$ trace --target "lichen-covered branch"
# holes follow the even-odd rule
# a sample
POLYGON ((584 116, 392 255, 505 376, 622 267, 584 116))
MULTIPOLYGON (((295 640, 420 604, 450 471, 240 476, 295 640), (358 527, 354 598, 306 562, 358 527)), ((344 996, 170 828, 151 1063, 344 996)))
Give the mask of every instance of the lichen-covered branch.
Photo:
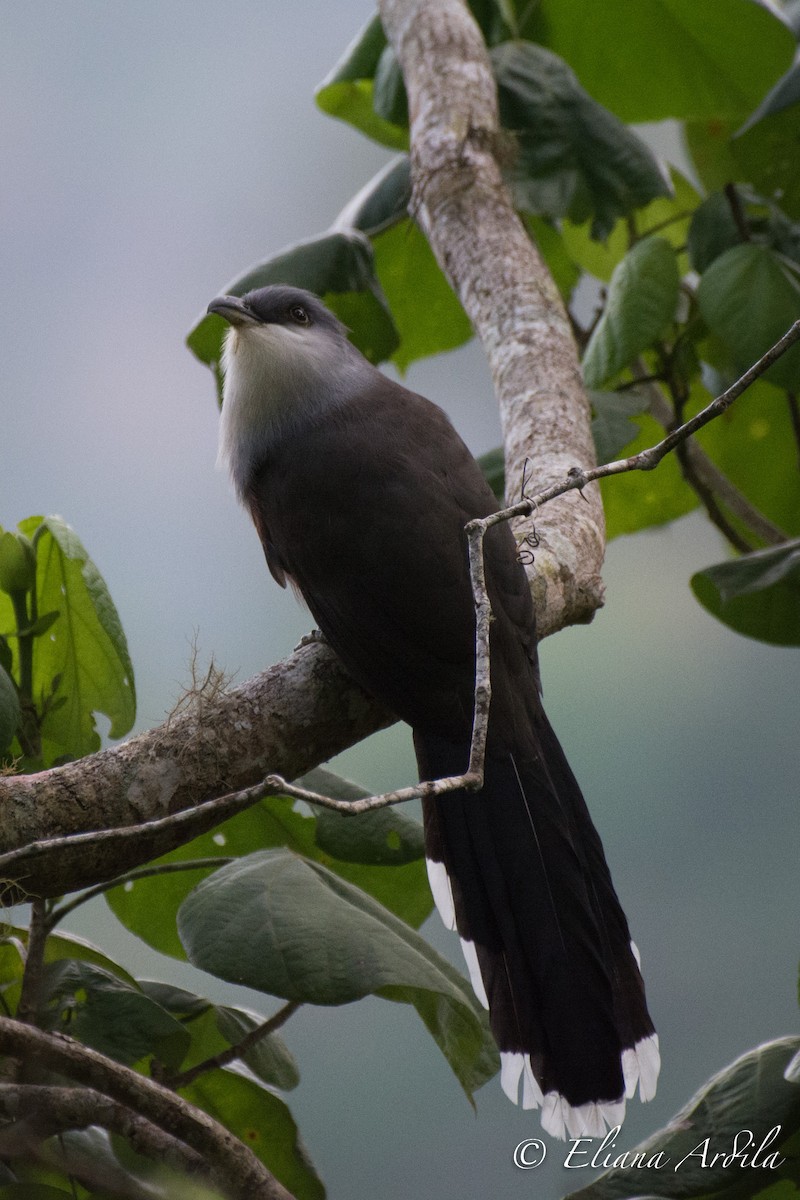
MULTIPOLYGON (((508 504, 519 499, 525 461, 532 463, 531 490, 541 491, 578 463, 589 467, 595 462, 589 411, 569 320, 550 274, 513 208, 497 162, 503 139, 498 122, 496 89, 485 44, 477 25, 463 0, 379 0, 382 22, 403 70, 410 106, 413 210, 482 341, 490 365, 504 430, 508 504)), ((600 571, 604 549, 604 522, 598 488, 587 488, 584 498, 565 496, 537 520, 539 542, 532 580, 540 637, 570 623, 589 620, 603 599, 600 571)))

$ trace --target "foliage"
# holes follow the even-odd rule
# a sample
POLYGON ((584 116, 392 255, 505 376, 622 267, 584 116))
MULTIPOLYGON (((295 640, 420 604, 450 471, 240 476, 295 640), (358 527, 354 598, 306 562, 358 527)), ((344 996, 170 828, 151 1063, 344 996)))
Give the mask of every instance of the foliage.
POLYGON ((120 620, 103 580, 74 531, 60 517, 31 517, 19 523, 17 532, 0 530, 0 758, 10 755, 21 769, 30 771, 93 752, 101 746, 94 715, 99 710, 111 719, 111 737, 121 737, 132 727, 135 713, 134 677, 120 620))
MULTIPOLYGON (((516 148, 506 172, 520 215, 553 272, 582 345, 598 455, 604 460, 651 445, 703 406, 800 316, 800 165, 796 153, 798 93, 792 34, 770 9, 747 0, 610 0, 600 7, 581 0, 470 0, 496 70, 502 121, 516 148), (691 179, 662 165, 630 124, 669 118, 683 121, 692 160, 691 179), (598 308, 593 321, 585 316, 587 285, 598 308)), ((345 821, 335 814, 302 812, 284 797, 271 797, 157 862, 107 886, 108 903, 123 925, 159 951, 284 1001, 268 1019, 164 983, 138 979, 100 950, 56 929, 86 895, 37 907, 45 933, 35 1019, 146 1075, 154 1075, 238 1136, 298 1198, 325 1194, 284 1097, 299 1082, 299 1068, 277 1031, 302 1004, 339 1005, 372 994, 416 1009, 469 1099, 498 1065, 485 1019, 466 983, 416 932, 430 910, 419 825, 393 809, 345 821)), ((669 456, 655 473, 619 475, 603 485, 610 537, 658 525, 702 505, 737 555, 694 576, 691 587, 709 611, 742 633, 780 644, 800 644, 798 593, 800 349, 794 350, 699 436, 694 451, 669 456)), ((26 771, 89 753, 100 745, 93 714, 104 712, 116 737, 130 729, 134 707, 133 675, 120 623, 103 581, 75 535, 60 519, 35 517, 0 535, 0 753, 26 771)), ((267 257, 224 289, 237 295, 268 282, 289 282, 318 291, 352 330, 355 343, 375 362, 391 361, 401 370, 420 357, 455 348, 470 337, 469 322, 410 213, 409 161, 403 152, 357 194, 328 231, 267 257)), ((679 1151, 698 1129, 774 1121, 798 1136, 797 1044, 781 1041, 752 1052, 717 1077, 650 1144, 679 1151)), ((40 1155, 0 1169, 0 1196, 97 1196, 77 1162, 101 1163, 110 1195, 187 1195, 177 1178, 136 1155, 119 1139, 89 1128, 49 1140, 69 1156, 69 1172, 40 1155)), ((408 108, 398 63, 375 16, 318 89, 319 106, 395 151, 409 148, 408 108)), ((7 926, 0 941, 0 1001, 6 1014, 17 1014, 36 955, 33 932, 7 926)), ((203 318, 189 334, 189 348, 218 375, 224 323, 214 315, 203 318)), ((681 1176, 682 1195, 734 1195, 727 1177, 699 1171, 681 1176)), ((642 1179, 617 1168, 580 1195, 628 1196, 642 1179)), ((313 786, 348 799, 361 791, 327 774, 313 786)), ((484 463, 493 488, 502 491, 502 459, 494 452, 484 463)), ((787 1171, 779 1180, 794 1196, 798 1176, 787 1171)))

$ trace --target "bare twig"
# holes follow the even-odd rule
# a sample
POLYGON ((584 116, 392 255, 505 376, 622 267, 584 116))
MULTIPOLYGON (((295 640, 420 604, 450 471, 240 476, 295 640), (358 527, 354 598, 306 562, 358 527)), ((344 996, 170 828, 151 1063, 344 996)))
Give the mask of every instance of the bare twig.
POLYGON ((251 1031, 237 1043, 216 1055, 208 1058, 179 1074, 166 1077, 163 1081, 166 1085, 176 1090, 185 1087, 200 1075, 212 1069, 221 1068, 242 1057, 261 1040, 280 1029, 301 1005, 300 1001, 291 1001, 284 1005, 271 1017, 251 1031))
POLYGON ((67 1076, 128 1108, 201 1155, 232 1200, 292 1200, 291 1195, 244 1144, 210 1116, 189 1104, 170 1090, 62 1034, 46 1032, 0 1016, 0 1053, 35 1062, 58 1074, 67 1076))

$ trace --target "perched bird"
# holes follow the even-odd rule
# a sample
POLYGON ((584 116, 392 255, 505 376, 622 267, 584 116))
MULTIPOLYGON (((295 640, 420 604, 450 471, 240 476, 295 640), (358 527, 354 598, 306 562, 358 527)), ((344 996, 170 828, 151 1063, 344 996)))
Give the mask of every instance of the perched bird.
MULTIPOLYGON (((473 717, 475 618, 464 524, 497 510, 496 501, 472 455, 440 408, 384 376, 349 342, 345 328, 314 294, 293 287, 273 286, 213 300, 208 309, 229 322, 223 357, 224 386, 219 455, 254 522, 272 574, 281 587, 290 582, 300 592, 324 636, 357 682, 411 726, 421 779, 461 774, 467 767, 473 717)), ((513 1101, 542 1111, 542 1126, 555 1137, 600 1135, 623 1120, 626 1096, 653 1097, 659 1066, 658 1040, 648 1013, 638 958, 583 796, 542 708, 539 685, 534 614, 527 580, 508 524, 492 528, 485 541, 487 583, 495 618, 491 634, 491 698, 484 787, 476 792, 458 791, 423 802, 426 849, 431 890, 445 925, 458 930, 474 990, 485 1007, 501 1054, 503 1088, 513 1101)))

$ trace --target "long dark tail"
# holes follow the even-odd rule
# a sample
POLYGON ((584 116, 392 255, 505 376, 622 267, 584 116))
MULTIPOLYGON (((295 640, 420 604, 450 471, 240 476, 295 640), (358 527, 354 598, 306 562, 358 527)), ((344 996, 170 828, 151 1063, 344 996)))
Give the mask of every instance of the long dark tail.
MULTIPOLYGON (((647 1100, 654 1094, 659 1067, 658 1040, 647 1009, 642 978, 625 917, 613 887, 602 846, 577 783, 549 723, 542 714, 536 730, 541 753, 536 758, 505 752, 487 757, 484 788, 477 793, 458 792, 424 803, 426 849, 432 892, 445 925, 458 930, 475 992, 489 1011, 491 1028, 501 1053, 503 1089, 517 1103, 521 1084, 523 1108, 542 1108, 543 1129, 557 1137, 598 1136, 624 1119, 625 1102, 639 1086, 640 1099, 647 1100)), ((463 770, 467 747, 416 731, 415 740, 421 775, 429 780, 463 770)))

